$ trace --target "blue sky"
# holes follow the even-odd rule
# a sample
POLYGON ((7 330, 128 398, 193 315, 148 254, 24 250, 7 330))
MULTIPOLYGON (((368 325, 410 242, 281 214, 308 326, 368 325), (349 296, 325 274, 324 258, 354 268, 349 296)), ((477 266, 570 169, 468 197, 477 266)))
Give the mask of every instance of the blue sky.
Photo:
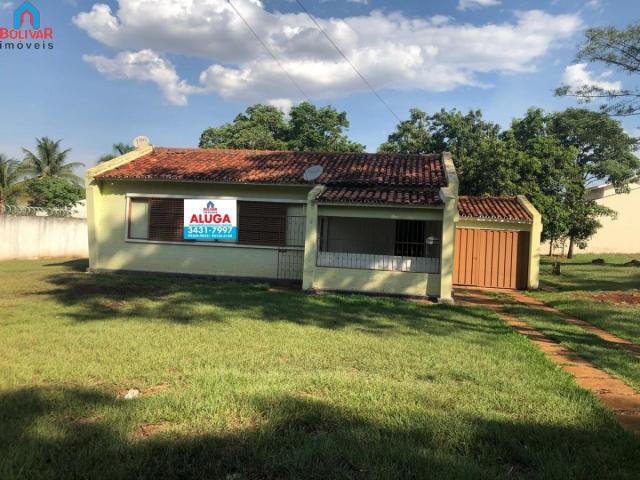
MULTIPOLYGON (((249 104, 262 101, 286 107, 302 97, 223 0, 32 0, 41 12, 43 26, 55 28, 55 48, 51 51, 0 50, 0 94, 3 123, 0 132, 0 152, 20 159, 22 146, 30 148, 38 135, 64 139, 64 146, 72 149, 72 159, 90 166, 114 144, 145 133, 156 146, 196 146, 202 129, 229 121, 249 104)), ((629 86, 630 79, 594 66, 575 66, 574 53, 586 27, 611 24, 621 28, 640 18, 640 2, 629 0, 508 1, 490 0, 394 1, 372 0, 302 0, 402 119, 414 105, 428 111, 444 108, 481 109, 486 117, 505 126, 532 105, 555 111, 576 104, 570 99, 554 98, 553 89, 564 80, 629 86)), ((233 0, 236 5, 307 94, 318 105, 330 104, 347 111, 351 124, 349 135, 373 152, 397 123, 321 36, 292 0, 233 0)), ((0 0, 0 27, 10 27, 14 8, 22 2, 0 0)), ((624 121, 625 128, 635 136, 638 120, 633 117, 624 121)))

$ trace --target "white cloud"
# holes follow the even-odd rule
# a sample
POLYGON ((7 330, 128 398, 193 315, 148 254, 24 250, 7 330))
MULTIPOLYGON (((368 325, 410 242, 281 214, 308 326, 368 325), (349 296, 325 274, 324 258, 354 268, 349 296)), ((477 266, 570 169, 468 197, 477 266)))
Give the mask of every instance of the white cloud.
POLYGON ((487 7, 500 5, 501 1, 499 0, 459 0, 457 8, 459 10, 465 10, 469 9, 487 7))
POLYGON ((94 65, 97 70, 109 78, 148 81, 155 83, 159 87, 167 101, 175 105, 183 106, 187 104, 187 95, 206 93, 206 88, 191 86, 185 81, 180 79, 171 63, 150 50, 142 50, 138 52, 121 52, 112 59, 97 55, 84 55, 83 60, 94 65))
MULTIPOLYGON (((296 101, 302 98, 278 65, 262 48, 242 21, 225 0, 119 0, 117 10, 113 11, 107 4, 97 4, 74 18, 74 23, 102 44, 124 52, 111 59, 93 56, 87 58, 102 72, 112 77, 155 81, 172 103, 184 104, 188 95, 214 90, 224 97, 244 101, 263 101, 286 98, 296 101), (200 86, 191 86, 181 80, 173 66, 164 59, 167 54, 202 57, 212 62, 200 76, 200 86), (131 58, 137 55, 148 59, 151 54, 155 56, 152 64, 171 74, 151 78, 141 69, 132 67, 131 58)), ((438 15, 426 19, 409 18, 400 13, 371 12, 365 15, 343 18, 320 18, 317 20, 376 89, 389 88, 404 90, 447 91, 463 86, 487 87, 480 77, 488 73, 518 73, 534 71, 538 59, 582 27, 578 15, 553 15, 537 10, 516 13, 511 21, 478 25, 456 23, 449 17, 438 15)), ((234 0, 235 5, 277 57, 286 70, 311 98, 336 98, 368 89, 304 14, 268 12, 258 0, 234 0)))
POLYGON ((0 10, 8 10, 14 7, 12 6, 14 5, 12 1, 0 1, 0 10))
POLYGON ((281 98, 279 99, 272 99, 267 102, 270 105, 274 106, 280 110, 284 113, 288 115, 293 105, 293 101, 288 98, 281 98))
POLYGON ((606 81, 605 78, 611 75, 610 71, 605 72, 598 77, 594 77, 592 73, 587 68, 587 63, 579 63, 566 67, 562 77, 562 82, 567 85, 575 89, 585 86, 591 86, 599 88, 606 91, 619 91, 622 87, 621 81, 606 81))

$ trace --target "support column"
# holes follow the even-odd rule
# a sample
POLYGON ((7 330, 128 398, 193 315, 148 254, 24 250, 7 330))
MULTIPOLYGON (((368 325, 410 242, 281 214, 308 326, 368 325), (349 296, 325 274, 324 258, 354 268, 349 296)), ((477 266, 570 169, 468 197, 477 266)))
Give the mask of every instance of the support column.
POLYGON ((302 290, 313 290, 313 286, 315 273, 318 247, 318 211, 317 198, 326 188, 322 185, 316 185, 309 193, 307 197, 306 212, 305 246, 304 255, 303 278, 302 290))
POLYGON ((541 215, 538 211, 528 200, 524 195, 519 195, 518 200, 522 206, 526 208, 532 216, 533 219, 530 232, 529 259, 529 264, 527 286, 528 289, 537 289, 539 286, 539 268, 540 256, 539 252, 541 239, 542 227, 541 215))
POLYGON ((458 211, 458 187, 459 183, 453 160, 450 153, 446 152, 443 155, 443 160, 447 182, 447 187, 440 190, 440 196, 444 203, 443 216, 443 226, 441 248, 441 281, 439 302, 444 303, 453 303, 453 277, 455 246, 455 238, 456 224, 459 218, 458 211))

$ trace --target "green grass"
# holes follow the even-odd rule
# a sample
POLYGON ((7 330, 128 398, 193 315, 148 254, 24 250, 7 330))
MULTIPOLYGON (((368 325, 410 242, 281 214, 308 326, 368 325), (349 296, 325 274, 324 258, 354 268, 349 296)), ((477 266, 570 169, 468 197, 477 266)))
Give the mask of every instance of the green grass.
POLYGON ((615 292, 628 293, 640 293, 640 267, 622 266, 633 258, 640 260, 640 255, 578 255, 570 261, 565 259, 561 269, 562 274, 558 276, 551 275, 551 260, 547 257, 543 257, 541 272, 541 290, 530 294, 565 313, 580 318, 614 334, 640 345, 640 305, 632 305, 607 301, 603 298, 615 292), (604 258, 606 265, 594 265, 590 262, 596 258, 604 258))
POLYGON ((579 326, 569 324, 562 320, 559 315, 521 306, 510 306, 505 309, 520 319, 525 321, 548 337, 568 348, 597 367, 622 380, 640 393, 640 361, 628 352, 611 344, 588 332, 579 326))
POLYGON ((354 478, 636 478, 640 467, 640 439, 616 424, 615 417, 531 344, 487 310, 433 305, 352 295, 309 296, 295 291, 275 291, 267 285, 146 276, 87 275, 84 262, 33 261, 0 263, 0 479, 151 478, 275 479, 354 478), (138 399, 122 400, 122 392, 133 386, 144 391, 138 399), (153 394, 144 390, 161 385, 153 394))

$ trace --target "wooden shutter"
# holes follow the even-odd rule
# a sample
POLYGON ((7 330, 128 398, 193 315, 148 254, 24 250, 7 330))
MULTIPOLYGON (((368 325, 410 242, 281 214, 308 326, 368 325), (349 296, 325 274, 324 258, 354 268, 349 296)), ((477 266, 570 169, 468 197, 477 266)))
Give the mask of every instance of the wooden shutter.
POLYGON ((286 246, 287 203, 263 202, 238 201, 238 243, 267 246, 286 246))
POLYGON ((184 200, 171 198, 149 198, 149 239, 159 241, 183 241, 183 230, 184 200))

